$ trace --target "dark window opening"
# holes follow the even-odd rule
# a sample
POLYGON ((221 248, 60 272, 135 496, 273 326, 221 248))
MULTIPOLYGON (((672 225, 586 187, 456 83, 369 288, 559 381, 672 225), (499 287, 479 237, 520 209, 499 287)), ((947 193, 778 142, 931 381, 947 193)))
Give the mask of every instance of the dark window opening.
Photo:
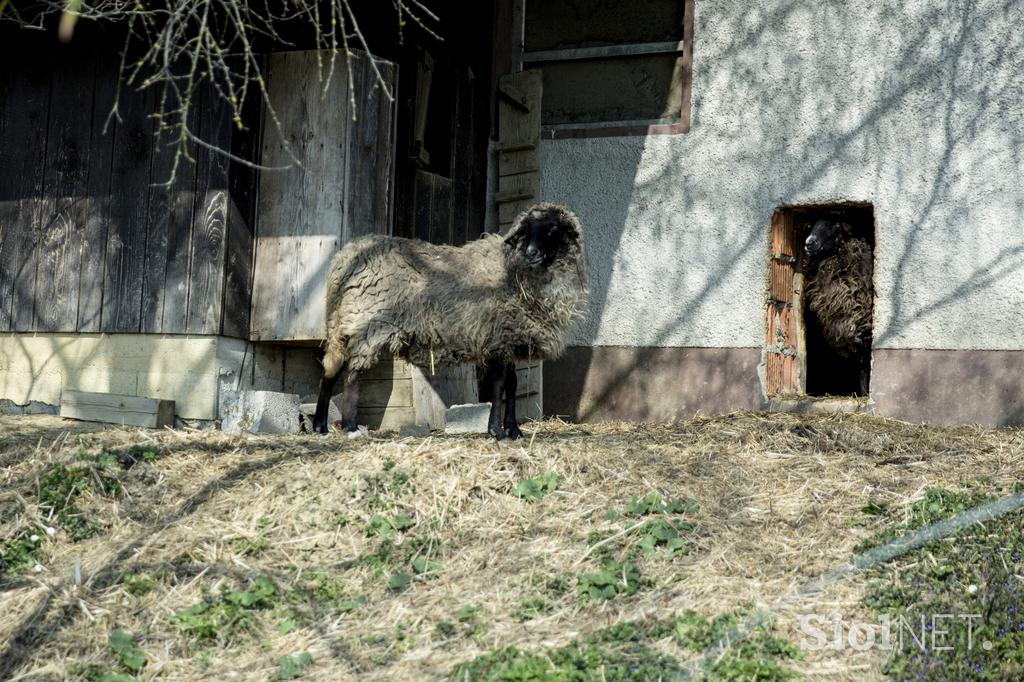
POLYGON ((525 0, 524 52, 522 58, 524 68, 540 70, 543 74, 542 126, 548 136, 577 136, 587 130, 592 134, 626 134, 656 132, 685 132, 689 124, 689 86, 692 57, 692 0, 641 0, 632 4, 606 0, 525 0))
MULTIPOLYGON (((873 308, 872 266, 875 240, 873 210, 870 204, 850 203, 834 205, 814 205, 779 209, 772 218, 772 226, 766 349, 766 392, 770 395, 800 397, 867 397, 869 388, 871 359, 871 323, 870 312, 873 308), (866 247, 866 272, 862 267, 857 273, 866 290, 861 292, 860 306, 868 311, 866 320, 852 311, 848 317, 841 313, 825 313, 828 317, 822 320, 815 311, 809 288, 824 267, 837 268, 835 259, 825 266, 825 258, 837 258, 837 251, 830 249, 816 256, 809 255, 805 249, 805 241, 818 220, 846 225, 841 232, 843 241, 862 240, 866 247), (861 330, 858 343, 843 343, 854 335, 826 334, 826 324, 838 329, 837 320, 857 321, 855 328, 861 330)), ((846 303, 831 307, 842 311, 846 303)), ((835 300, 842 302, 844 296, 837 296, 835 300)))

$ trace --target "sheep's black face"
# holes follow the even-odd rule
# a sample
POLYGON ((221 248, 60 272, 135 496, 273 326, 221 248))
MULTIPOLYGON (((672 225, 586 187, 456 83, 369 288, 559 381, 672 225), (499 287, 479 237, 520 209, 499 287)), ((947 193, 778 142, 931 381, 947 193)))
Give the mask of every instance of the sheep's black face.
POLYGON ((578 234, 576 227, 566 215, 555 209, 533 209, 523 220, 519 228, 506 239, 514 247, 520 249, 524 260, 532 268, 548 268, 564 250, 571 240, 577 238, 578 234))
POLYGON ((843 223, 821 220, 817 220, 805 241, 805 251, 807 255, 813 257, 827 255, 833 251, 841 238, 843 223))

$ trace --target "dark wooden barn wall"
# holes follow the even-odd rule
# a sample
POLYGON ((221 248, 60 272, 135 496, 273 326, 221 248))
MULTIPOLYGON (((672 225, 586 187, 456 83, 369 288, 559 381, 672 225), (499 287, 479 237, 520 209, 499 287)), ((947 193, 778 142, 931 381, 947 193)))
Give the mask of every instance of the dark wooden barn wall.
MULTIPOLYGON (((203 149, 192 150, 196 163, 180 162, 173 187, 161 186, 170 176, 173 152, 166 139, 156 141, 150 116, 157 92, 121 91, 119 106, 120 121, 108 118, 116 93, 117 56, 50 49, 41 55, 0 63, 0 145, 6 161, 0 172, 0 331, 182 333, 248 336, 251 285, 255 172, 203 149)), ((193 112, 192 130, 201 138, 250 159, 257 145, 254 134, 234 132, 227 109, 208 93, 199 93, 193 112)))

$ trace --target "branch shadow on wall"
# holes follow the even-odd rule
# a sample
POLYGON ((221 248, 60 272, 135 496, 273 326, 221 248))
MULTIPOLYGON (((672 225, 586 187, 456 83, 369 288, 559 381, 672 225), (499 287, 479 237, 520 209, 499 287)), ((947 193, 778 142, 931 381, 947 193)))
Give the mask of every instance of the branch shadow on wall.
MULTIPOLYGON (((931 4, 899 29, 898 51, 880 52, 873 73, 859 73, 854 66, 857 46, 844 43, 843 27, 857 21, 851 10, 795 0, 768 12, 736 8, 729 42, 702 40, 705 25, 698 5, 694 52, 695 74, 692 130, 674 141, 668 158, 647 153, 663 143, 650 137, 641 151, 622 153, 616 161, 632 164, 632 172, 591 174, 582 179, 545 178, 545 186, 557 188, 556 200, 575 201, 589 238, 598 233, 602 241, 591 245, 592 301, 584 338, 599 340, 609 319, 632 318, 639 327, 649 315, 624 308, 615 296, 649 285, 657 267, 656 289, 643 289, 636 300, 646 297, 672 310, 672 316, 639 333, 645 346, 702 345, 677 343, 693 320, 716 314, 709 308, 742 291, 757 306, 768 270, 769 221, 774 208, 785 205, 877 198, 898 204, 876 229, 901 233, 899 240, 882 240, 889 252, 876 262, 876 300, 892 302, 887 315, 876 315, 875 345, 898 343, 907 330, 943 316, 970 296, 982 300, 1024 264, 1024 243, 1020 243, 1024 198, 998 198, 1016 204, 1003 231, 1017 236, 1015 242, 987 248, 982 229, 964 229, 994 198, 963 190, 965 179, 990 176, 986 156, 971 150, 987 139, 998 139, 1017 168, 1024 153, 1024 134, 1006 118, 1024 67, 1024 34, 1012 30, 1014 2, 986 3, 968 7, 951 2, 931 4), (921 279, 936 240, 972 250, 973 270, 941 283, 921 279), (810 15, 815 26, 833 27, 838 36, 818 36, 805 46, 808 56, 776 41, 810 15), (690 252, 674 250, 683 234, 706 215, 733 217, 690 252), (633 239, 644 234, 664 255, 661 263, 637 262, 633 239), (784 62, 786 82, 773 84, 764 78, 765 55, 775 53, 784 62), (916 141, 899 130, 900 118, 910 113, 932 137, 916 141), (805 59, 824 60, 824 71, 806 68, 805 59), (711 166, 726 170, 726 180, 714 180, 711 166), (895 188, 882 184, 885 173, 895 173, 895 188), (735 179, 741 190, 729 184, 729 168, 739 169, 735 179), (710 152, 715 158, 693 158, 689 152, 710 152), (796 171, 775 172, 776 162, 796 171), (714 250, 727 243, 729 258, 714 250), (671 215, 681 204, 683 217, 671 215), (745 184, 743 172, 757 181, 745 184), (631 277, 631 267, 644 276, 631 277)), ((688 416, 701 411, 701 404, 669 405, 651 392, 648 352, 633 353, 631 361, 611 368, 594 364, 609 353, 582 345, 550 368, 559 375, 556 410, 582 420, 609 418, 659 419, 688 416), (636 404, 618 405, 625 395, 636 404)), ((674 393, 707 394, 730 367, 709 365, 699 384, 674 393)), ((748 405, 757 406, 762 397, 756 371, 741 378, 748 405)), ((764 339, 763 315, 745 322, 758 328, 739 332, 743 338, 764 339)))

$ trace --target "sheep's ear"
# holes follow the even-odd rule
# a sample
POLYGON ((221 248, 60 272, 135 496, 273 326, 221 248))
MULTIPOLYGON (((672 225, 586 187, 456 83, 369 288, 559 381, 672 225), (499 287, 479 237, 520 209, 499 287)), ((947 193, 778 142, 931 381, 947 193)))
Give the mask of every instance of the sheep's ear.
POLYGON ((559 217, 559 226, 565 238, 577 240, 580 238, 581 229, 579 221, 575 214, 570 211, 565 210, 561 210, 559 217))
POLYGON ((526 225, 524 221, 519 221, 512 227, 504 239, 505 243, 511 246, 516 246, 525 237, 526 231, 526 225))
POLYGON ((517 245, 526 235, 530 227, 538 218, 534 215, 537 209, 530 209, 520 214, 517 218, 505 239, 506 243, 513 246, 517 245))

